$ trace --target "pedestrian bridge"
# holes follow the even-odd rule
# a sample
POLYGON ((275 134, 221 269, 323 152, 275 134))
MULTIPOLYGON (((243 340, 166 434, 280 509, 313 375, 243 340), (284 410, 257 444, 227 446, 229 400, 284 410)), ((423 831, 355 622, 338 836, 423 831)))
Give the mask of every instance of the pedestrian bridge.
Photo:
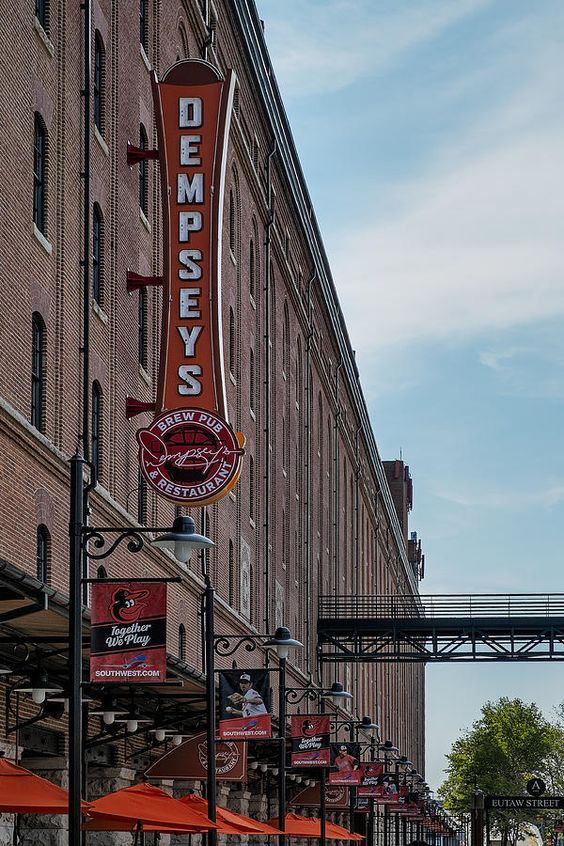
POLYGON ((320 596, 317 626, 319 658, 324 662, 347 662, 353 660, 369 662, 520 661, 564 661, 564 593, 527 594, 414 595, 320 596))

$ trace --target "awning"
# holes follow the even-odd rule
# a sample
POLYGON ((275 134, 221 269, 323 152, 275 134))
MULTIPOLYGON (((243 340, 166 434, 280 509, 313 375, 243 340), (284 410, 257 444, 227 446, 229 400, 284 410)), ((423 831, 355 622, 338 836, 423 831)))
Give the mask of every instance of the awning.
MULTIPOLYGON (((0 813, 15 813, 68 814, 69 799, 67 791, 47 780, 3 758, 0 758, 0 813)), ((83 808, 87 807, 87 803, 83 803, 83 808)))
POLYGON ((152 785, 145 783, 121 789, 91 802, 88 811, 89 816, 96 818, 103 818, 108 822, 115 821, 119 822, 128 821, 134 824, 158 826, 164 826, 168 829, 202 832, 217 828, 205 815, 172 798, 164 791, 152 785))

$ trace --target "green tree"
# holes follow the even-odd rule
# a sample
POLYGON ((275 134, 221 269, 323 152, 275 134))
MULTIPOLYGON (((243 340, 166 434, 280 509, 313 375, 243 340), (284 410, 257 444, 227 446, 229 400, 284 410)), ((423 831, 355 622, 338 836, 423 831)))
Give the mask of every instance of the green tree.
MULTIPOLYGON (((447 809, 455 814, 462 814, 469 811, 471 793, 475 786, 487 794, 508 795, 524 795, 527 781, 533 774, 547 777, 550 787, 556 782, 555 771, 562 747, 562 728, 547 721, 535 704, 527 704, 518 699, 502 697, 496 702, 488 702, 481 708, 481 717, 454 744, 448 756, 447 777, 438 791, 447 809)), ((503 844, 515 843, 527 814, 490 813, 491 826, 499 832, 503 844)))

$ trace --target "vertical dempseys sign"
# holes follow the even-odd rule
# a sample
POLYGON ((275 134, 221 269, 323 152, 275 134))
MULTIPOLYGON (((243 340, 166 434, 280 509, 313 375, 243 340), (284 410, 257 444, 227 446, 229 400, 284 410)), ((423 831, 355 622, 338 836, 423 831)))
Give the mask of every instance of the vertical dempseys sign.
POLYGON ((234 432, 228 422, 222 345, 220 280, 223 202, 228 133, 235 81, 232 70, 224 80, 213 66, 201 60, 191 59, 176 63, 159 82, 153 74, 153 95, 158 132, 163 210, 163 283, 164 287, 159 378, 156 403, 157 416, 151 426, 138 432, 140 466, 149 483, 164 497, 190 505, 207 505, 225 495, 238 481, 244 444, 243 434, 234 432))
POLYGON ((162 582, 125 581, 117 583, 102 580, 92 583, 91 612, 91 645, 90 678, 92 682, 105 683, 114 682, 157 683, 164 682, 166 678, 166 584, 162 582))

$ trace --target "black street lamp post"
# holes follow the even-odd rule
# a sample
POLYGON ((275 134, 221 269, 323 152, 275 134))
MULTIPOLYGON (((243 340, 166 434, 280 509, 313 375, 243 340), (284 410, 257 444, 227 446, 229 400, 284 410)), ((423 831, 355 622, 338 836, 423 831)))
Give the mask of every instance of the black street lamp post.
MULTIPOLYGON (((207 711, 207 793, 209 818, 215 821, 217 797, 216 790, 216 754, 215 749, 216 735, 215 668, 215 654, 226 656, 232 655, 239 647, 244 646, 248 652, 254 651, 258 644, 276 651, 279 660, 278 669, 279 678, 278 779, 279 829, 284 833, 285 827, 286 787, 285 775, 286 761, 286 662, 291 648, 300 648, 304 645, 292 638, 289 628, 278 627, 273 635, 228 635, 215 633, 214 604, 215 592, 207 573, 205 577, 206 586, 204 600, 205 638, 206 705, 207 711)), ((209 833, 209 846, 215 846, 217 839, 216 831, 212 829, 209 833)), ((285 846, 285 837, 283 833, 279 837, 279 846, 285 846)))
MULTIPOLYGON (((335 681, 329 689, 317 689, 312 687, 304 688, 292 688, 286 691, 285 697, 286 701, 293 704, 297 704, 307 697, 310 701, 318 701, 321 715, 325 713, 325 702, 329 698, 337 709, 344 702, 352 699, 352 694, 345 690, 342 684, 335 681)), ((326 846, 327 841, 326 834, 326 767, 320 767, 320 846, 326 846)))
MULTIPOLYGON (((82 643, 83 586, 98 579, 89 579, 86 570, 87 560, 103 560, 112 554, 123 541, 127 541, 127 548, 130 553, 140 553, 145 545, 145 536, 163 532, 159 527, 110 527, 94 528, 85 524, 85 503, 89 492, 94 486, 94 482, 84 485, 84 466, 92 467, 78 452, 70 460, 69 591, 69 844, 78 845, 81 838, 81 795, 83 774, 82 643), (113 535, 117 536, 110 544, 107 539, 113 535)), ((178 560, 186 562, 192 551, 215 545, 208 538, 196 533, 194 522, 191 517, 176 517, 171 529, 151 541, 152 546, 173 550, 178 560)), ((179 581, 178 578, 163 578, 152 581, 179 581)))

